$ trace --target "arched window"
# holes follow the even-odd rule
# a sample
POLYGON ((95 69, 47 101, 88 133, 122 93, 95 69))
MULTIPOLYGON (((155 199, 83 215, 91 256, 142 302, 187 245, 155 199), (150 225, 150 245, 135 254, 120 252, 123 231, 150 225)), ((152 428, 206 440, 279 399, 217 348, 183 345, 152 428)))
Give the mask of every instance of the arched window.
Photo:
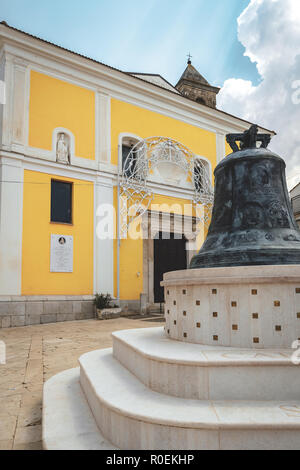
POLYGON ((124 174, 128 177, 133 174, 135 173, 137 162, 137 158, 136 153, 130 153, 132 149, 139 141, 137 138, 129 136, 124 136, 122 139, 122 170, 124 174))
POLYGON ((207 187, 207 177, 210 177, 210 166, 207 161, 201 158, 196 157, 194 161, 194 187, 195 185, 196 192, 201 193, 205 192, 207 187))

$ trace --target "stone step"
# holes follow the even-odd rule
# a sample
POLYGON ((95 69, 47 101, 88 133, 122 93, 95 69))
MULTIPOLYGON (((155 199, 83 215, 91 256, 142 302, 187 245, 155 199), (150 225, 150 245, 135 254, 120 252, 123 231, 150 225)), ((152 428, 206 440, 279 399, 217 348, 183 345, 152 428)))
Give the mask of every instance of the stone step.
POLYGON ((178 397, 205 400, 300 400, 300 367, 293 364, 291 360, 292 350, 259 350, 208 346, 179 342, 168 338, 164 335, 164 331, 162 327, 157 328, 122 331, 113 333, 113 353, 116 359, 139 379, 145 385, 156 392, 178 397))
POLYGON ((167 396, 150 390, 116 360, 112 354, 112 349, 89 352, 80 358, 80 382, 95 419, 103 435, 118 448, 123 449, 181 450, 186 449, 295 449, 300 447, 300 400, 282 401, 201 401, 167 396))
POLYGON ((152 305, 147 308, 148 313, 151 314, 164 314, 164 304, 160 305, 162 306, 156 305, 152 305))
POLYGON ((44 386, 43 405, 43 446, 45 450, 113 450, 117 448, 112 446, 102 435, 94 419, 91 411, 82 391, 79 380, 80 379, 79 368, 70 369, 56 375, 47 381, 44 386))

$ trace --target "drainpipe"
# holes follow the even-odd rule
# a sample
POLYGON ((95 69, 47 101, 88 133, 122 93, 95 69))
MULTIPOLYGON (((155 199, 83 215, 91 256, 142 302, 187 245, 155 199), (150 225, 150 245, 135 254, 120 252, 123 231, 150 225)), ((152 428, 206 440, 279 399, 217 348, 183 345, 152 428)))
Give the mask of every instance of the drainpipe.
POLYGON ((120 184, 120 145, 118 145, 118 164, 117 185, 117 302, 120 307, 120 243, 121 245, 120 236, 120 184))

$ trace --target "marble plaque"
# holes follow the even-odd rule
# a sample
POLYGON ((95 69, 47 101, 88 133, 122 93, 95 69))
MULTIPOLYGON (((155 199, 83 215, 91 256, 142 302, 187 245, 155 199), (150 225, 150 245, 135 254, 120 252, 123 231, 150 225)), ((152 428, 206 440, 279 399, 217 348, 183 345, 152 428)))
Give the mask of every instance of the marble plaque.
POLYGON ((51 234, 51 241, 50 264, 50 272, 64 272, 69 273, 73 272, 73 236, 59 235, 55 235, 51 234))

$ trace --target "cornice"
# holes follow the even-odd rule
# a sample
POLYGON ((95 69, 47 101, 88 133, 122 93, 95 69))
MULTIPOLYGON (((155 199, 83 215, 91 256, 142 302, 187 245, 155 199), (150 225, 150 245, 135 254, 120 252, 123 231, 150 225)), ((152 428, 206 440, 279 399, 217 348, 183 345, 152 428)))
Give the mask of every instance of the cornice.
MULTIPOLYGON (((9 53, 28 61, 28 65, 39 66, 42 62, 55 72, 58 65, 59 71, 65 73, 66 79, 74 78, 111 96, 148 108, 152 108, 157 112, 173 116, 177 119, 188 121, 208 130, 221 131, 225 133, 230 132, 242 131, 248 128, 251 123, 236 117, 194 102, 170 90, 165 89, 156 85, 90 59, 14 29, 0 24, 0 44, 3 43, 5 50, 9 53)), ((261 127, 260 132, 274 133, 261 127)))

